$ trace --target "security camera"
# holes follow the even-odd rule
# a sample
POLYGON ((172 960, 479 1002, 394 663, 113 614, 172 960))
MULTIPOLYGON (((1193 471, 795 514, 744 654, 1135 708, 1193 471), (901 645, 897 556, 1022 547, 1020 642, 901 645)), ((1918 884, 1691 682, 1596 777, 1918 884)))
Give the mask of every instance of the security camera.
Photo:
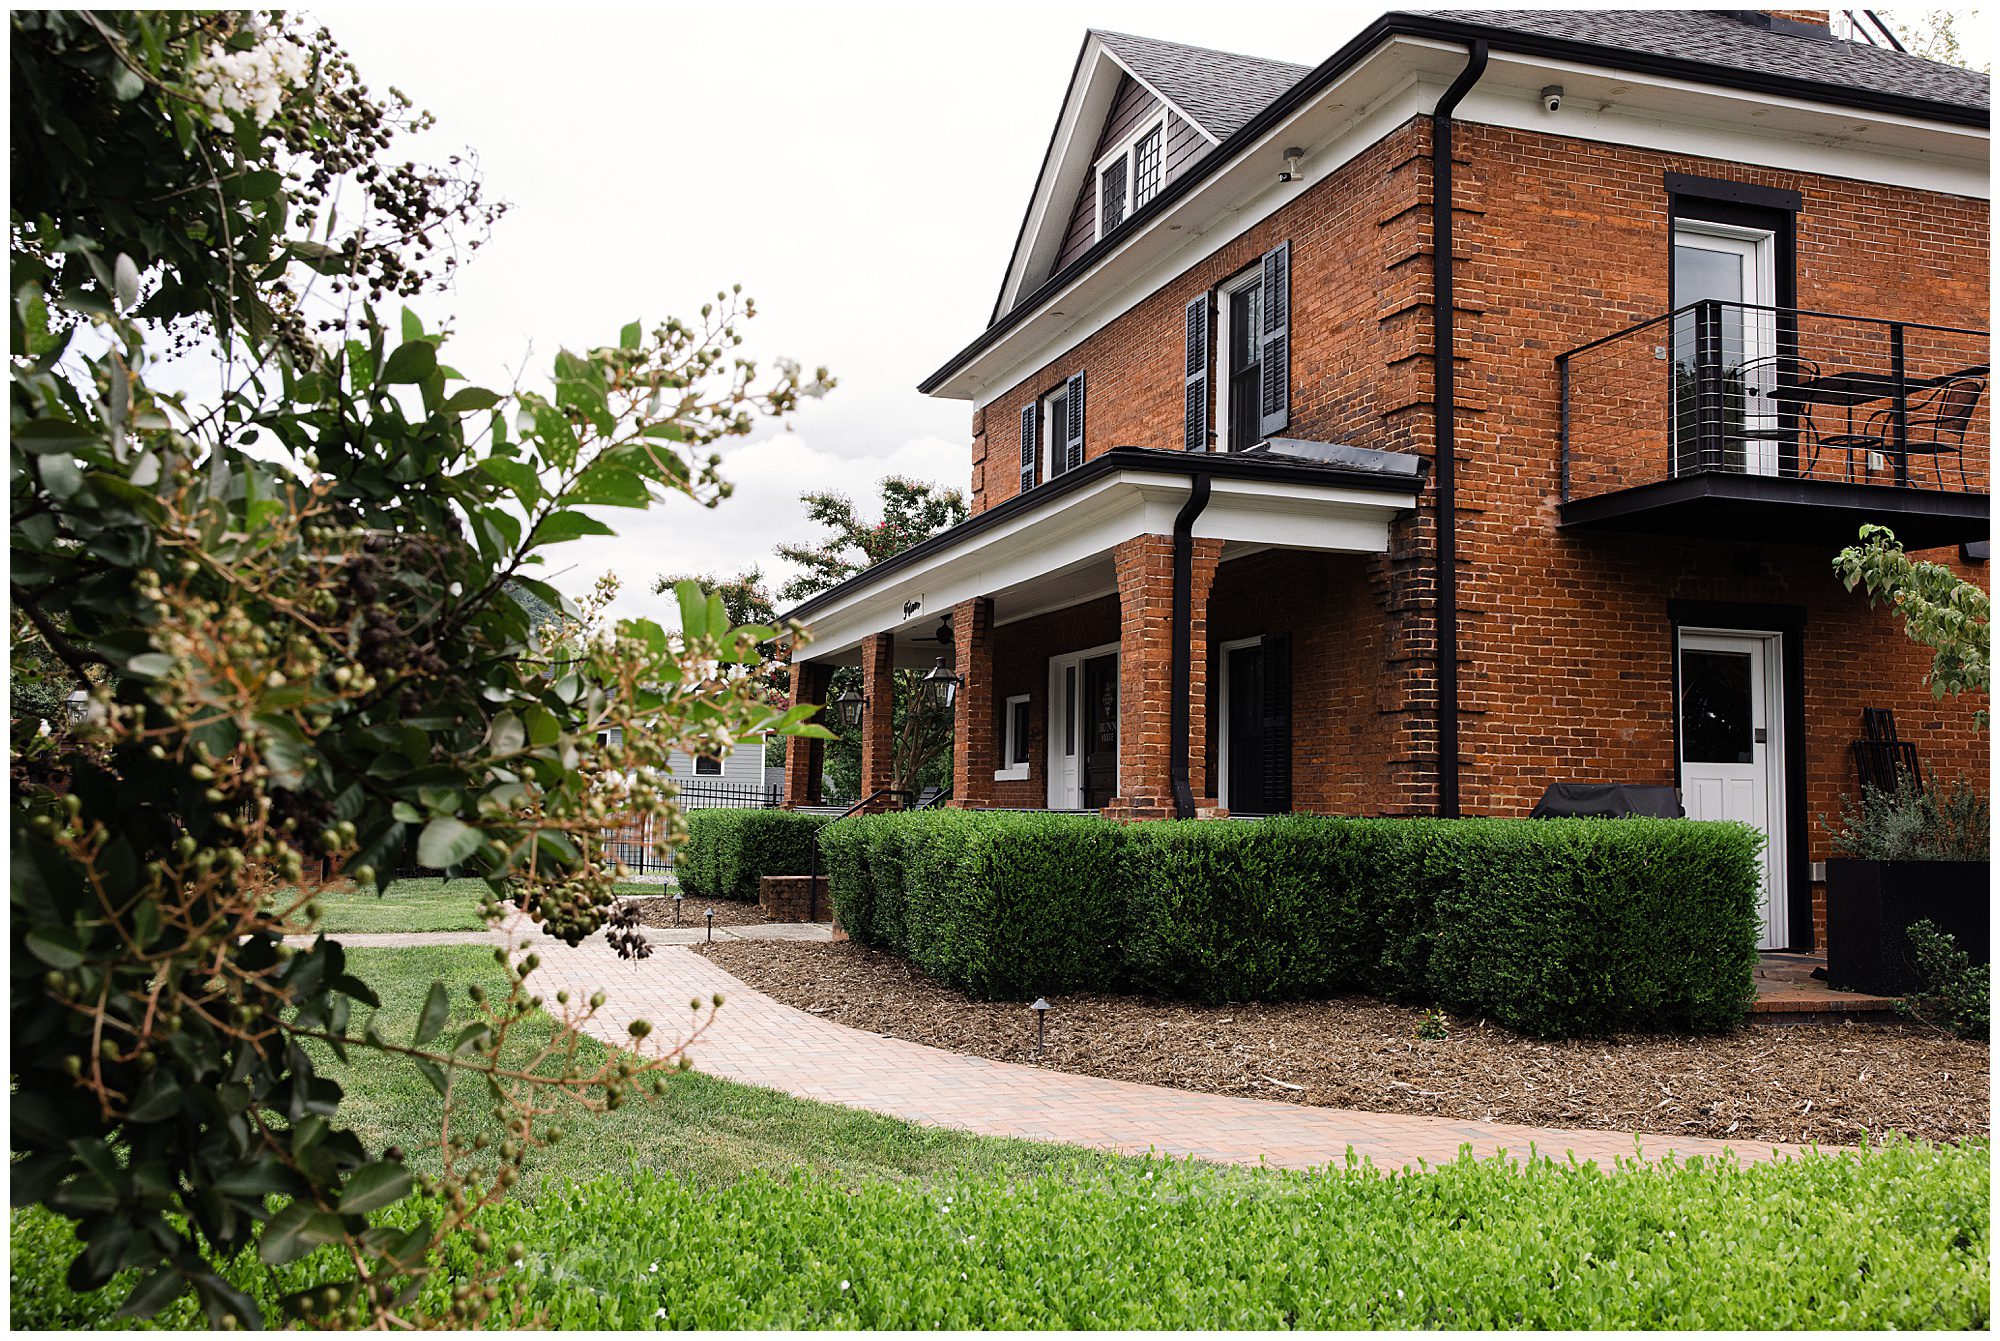
POLYGON ((1546 112, 1553 113, 1559 111, 1563 95, 1563 88, 1559 85, 1551 85, 1543 88, 1540 94, 1541 101, 1546 112))
POLYGON ((1288 147, 1282 153, 1283 166, 1278 179, 1282 183, 1288 183, 1298 180, 1303 176, 1298 167, 1304 155, 1304 149, 1297 147, 1288 147))

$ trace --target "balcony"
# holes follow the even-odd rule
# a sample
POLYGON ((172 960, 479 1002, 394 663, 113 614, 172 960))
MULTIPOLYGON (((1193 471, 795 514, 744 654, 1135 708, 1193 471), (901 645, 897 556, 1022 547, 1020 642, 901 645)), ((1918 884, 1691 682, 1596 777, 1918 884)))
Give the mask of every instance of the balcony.
POLYGON ((1849 544, 1864 521, 1886 524, 1913 550, 1986 539, 1989 519, 1989 337, 1986 331, 1718 301, 1704 300, 1571 350, 1556 360, 1562 401, 1560 517, 1562 528, 1828 545, 1849 544))

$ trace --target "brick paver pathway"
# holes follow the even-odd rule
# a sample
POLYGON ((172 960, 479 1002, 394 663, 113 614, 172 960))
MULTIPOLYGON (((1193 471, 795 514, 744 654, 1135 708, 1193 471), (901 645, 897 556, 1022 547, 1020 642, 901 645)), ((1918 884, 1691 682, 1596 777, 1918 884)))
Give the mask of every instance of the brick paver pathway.
POLYGON ((1745 1160, 1797 1154, 1800 1147, 1697 1138, 1545 1129, 1502 1123, 1366 1112, 1231 1097, 1110 1080, 966 1056, 850 1028, 781 1004, 760 994, 690 950, 662 945, 645 961, 620 961, 599 937, 574 950, 546 951, 535 987, 548 999, 563 987, 579 998, 601 988, 608 998, 589 1031, 615 1046, 629 1043, 627 1025, 644 1017, 658 1029, 649 1043, 679 1036, 689 1019, 689 1001, 722 992, 727 1000, 710 1031, 691 1048, 695 1068, 720 1077, 914 1121, 989 1135, 1065 1142, 1130 1154, 1156 1153, 1226 1162, 1309 1169, 1344 1159, 1349 1149, 1385 1168, 1448 1161, 1468 1142, 1481 1157, 1503 1150, 1525 1158, 1531 1145, 1543 1153, 1609 1163, 1619 1156, 1715 1156, 1732 1151, 1745 1160))

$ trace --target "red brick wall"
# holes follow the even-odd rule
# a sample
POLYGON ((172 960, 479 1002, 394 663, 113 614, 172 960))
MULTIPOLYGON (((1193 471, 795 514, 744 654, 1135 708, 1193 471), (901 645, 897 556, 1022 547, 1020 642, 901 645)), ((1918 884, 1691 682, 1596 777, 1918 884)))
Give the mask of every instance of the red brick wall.
MULTIPOLYGON (((1669 599, 1724 600, 1804 606, 1811 856, 1827 855, 1817 816, 1834 816, 1852 774, 1845 752, 1864 706, 1889 707, 1930 764, 1984 776, 1984 740, 1971 730, 1972 703, 1937 704, 1921 682, 1929 654, 1902 636, 1897 619, 1838 586, 1827 546, 1704 543, 1558 532, 1559 353, 1667 310, 1671 222, 1662 173, 1673 171, 1799 191, 1796 298, 1801 307, 1974 327, 1987 325, 1988 209, 1981 201, 1463 123, 1458 129, 1459 513, 1464 799, 1468 813, 1525 814, 1548 781, 1564 777, 1667 781, 1674 775, 1669 599)), ((1080 368, 1089 370, 1088 456, 1122 444, 1179 447, 1184 305, 1286 238, 1292 243, 1293 435, 1430 452, 1428 122, 1410 122, 993 403, 974 419, 975 511, 1017 491, 1019 407, 1080 368)), ((1433 497, 1395 528, 1388 556, 1267 555, 1222 565, 1212 612, 1214 641, 1275 630, 1289 618, 1300 681, 1324 710, 1316 723, 1301 709, 1294 789, 1301 805, 1346 811, 1422 811, 1434 804, 1433 497)), ((1984 566, 1961 570, 1988 584, 1984 566)))

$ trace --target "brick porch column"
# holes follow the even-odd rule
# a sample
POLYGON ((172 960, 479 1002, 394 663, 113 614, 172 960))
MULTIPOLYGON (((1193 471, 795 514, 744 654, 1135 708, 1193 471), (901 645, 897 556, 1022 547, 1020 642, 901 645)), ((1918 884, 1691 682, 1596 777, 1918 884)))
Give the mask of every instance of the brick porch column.
POLYGON ((1118 819, 1171 818, 1175 812, 1172 783, 1171 718, 1173 694, 1186 694, 1188 703, 1190 783, 1197 806, 1215 805, 1207 764, 1207 604, 1221 552, 1220 540, 1194 540, 1190 613, 1190 660, 1186 685, 1172 684, 1173 596, 1173 537, 1147 534, 1125 542, 1113 550, 1120 602, 1119 707, 1120 742, 1119 793, 1102 813, 1118 819))
POLYGON ((894 769, 894 720, 893 635, 882 633, 865 638, 861 646, 862 693, 865 699, 861 728, 860 797, 865 798, 892 784, 894 769))
POLYGON ((955 672, 962 682, 957 695, 954 725, 952 807, 981 808, 992 805, 996 750, 995 739, 996 725, 992 684, 993 662, 992 601, 975 597, 952 608, 952 633, 956 659, 955 672))
MULTIPOLYGON (((820 804, 821 800, 823 742, 798 736, 786 737, 784 785, 786 804, 791 807, 820 804)), ((804 703, 824 705, 832 667, 821 663, 794 661, 791 665, 791 701, 794 706, 804 703)))

